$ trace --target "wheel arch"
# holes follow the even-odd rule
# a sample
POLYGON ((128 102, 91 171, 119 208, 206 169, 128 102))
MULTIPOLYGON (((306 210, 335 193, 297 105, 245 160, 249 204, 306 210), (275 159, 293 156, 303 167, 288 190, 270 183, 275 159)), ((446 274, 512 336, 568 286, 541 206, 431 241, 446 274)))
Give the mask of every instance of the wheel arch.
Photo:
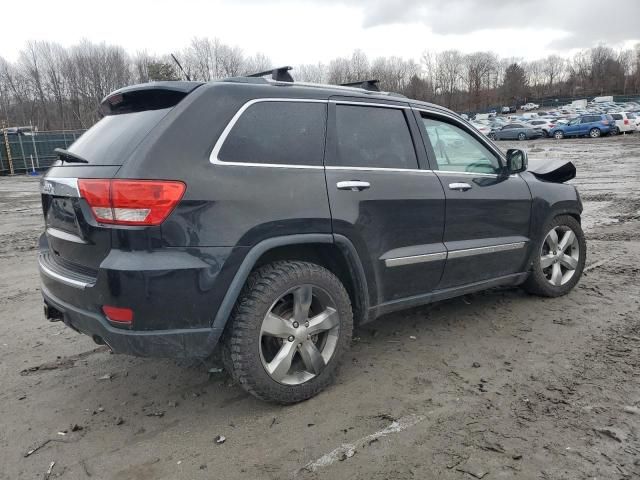
POLYGON ((325 267, 337 276, 346 288, 352 303, 355 323, 365 323, 368 319, 369 299, 367 282, 362 265, 354 247, 348 239, 340 235, 322 234, 300 234, 269 238, 252 247, 245 257, 230 284, 213 321, 212 328, 217 331, 222 331, 226 325, 235 304, 251 272, 257 267, 278 260, 292 260, 309 261, 325 267))

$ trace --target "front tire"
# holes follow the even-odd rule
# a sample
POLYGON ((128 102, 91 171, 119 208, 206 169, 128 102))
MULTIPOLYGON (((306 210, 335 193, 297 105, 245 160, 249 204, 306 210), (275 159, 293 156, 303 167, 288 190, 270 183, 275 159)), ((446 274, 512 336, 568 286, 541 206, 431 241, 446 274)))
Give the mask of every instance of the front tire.
POLYGON ((586 259, 586 240, 580 224, 574 217, 564 215, 553 218, 544 228, 545 235, 535 248, 531 260, 532 270, 523 287, 527 292, 537 295, 548 297, 556 297, 564 295, 571 291, 581 278, 586 259))
POLYGON ((323 267, 312 263, 297 261, 279 261, 260 267, 251 274, 235 306, 223 340, 225 367, 231 375, 246 391, 260 399, 283 404, 297 403, 315 395, 332 383, 338 363, 350 345, 353 327, 353 316, 349 297, 343 285, 335 275, 323 267))
POLYGON ((553 135, 555 139, 560 140, 564 138, 564 133, 561 131, 555 131, 553 135))
POLYGON ((521 132, 521 133, 518 134, 518 140, 521 141, 527 140, 525 139, 527 138, 526 134, 521 132))

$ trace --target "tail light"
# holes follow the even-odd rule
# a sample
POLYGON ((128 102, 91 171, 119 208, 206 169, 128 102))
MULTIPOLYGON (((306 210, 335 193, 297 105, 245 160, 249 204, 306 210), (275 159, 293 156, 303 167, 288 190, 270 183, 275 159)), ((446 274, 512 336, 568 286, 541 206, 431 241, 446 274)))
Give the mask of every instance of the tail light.
POLYGON ((159 225, 168 217, 182 197, 187 186, 179 181, 134 180, 116 179, 78 179, 78 186, 82 197, 87 201, 96 220, 101 223, 120 225, 133 225, 150 226, 159 225))
POLYGON ((553 128, 557 125, 554 124, 551 124, 550 123, 549 128, 553 128))
POLYGON ((628 119, 624 119, 624 125, 629 125, 629 121, 628 119))
POLYGON ((609 123, 609 121, 607 120, 602 120, 601 124, 602 123, 604 125, 608 125, 609 123))

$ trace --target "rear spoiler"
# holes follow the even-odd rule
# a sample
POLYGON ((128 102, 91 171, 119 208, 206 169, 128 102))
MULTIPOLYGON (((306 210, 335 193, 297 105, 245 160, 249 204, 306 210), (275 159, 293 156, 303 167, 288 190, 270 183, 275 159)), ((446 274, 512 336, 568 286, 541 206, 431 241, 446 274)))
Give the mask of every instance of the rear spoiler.
POLYGON ((165 81, 163 82, 154 82, 134 85, 122 88, 111 93, 104 98, 100 105, 100 112, 104 115, 113 115, 173 107, 192 91, 203 84, 202 82, 189 81, 165 81))

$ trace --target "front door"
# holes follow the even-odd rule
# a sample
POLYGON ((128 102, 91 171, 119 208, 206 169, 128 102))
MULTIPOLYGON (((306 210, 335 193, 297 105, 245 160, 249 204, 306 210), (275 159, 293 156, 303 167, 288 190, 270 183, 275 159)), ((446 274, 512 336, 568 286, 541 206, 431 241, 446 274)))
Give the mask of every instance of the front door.
POLYGON ((442 274, 446 253, 442 240, 444 224, 444 193, 436 174, 420 167, 427 162, 417 123, 409 106, 405 102, 369 103, 340 97, 330 100, 325 170, 334 233, 348 237, 357 249, 367 274, 370 290, 375 292, 370 305, 389 304, 404 298, 428 293, 436 287, 442 274))
POLYGON ((463 123, 452 118, 421 111, 418 117, 432 165, 444 188, 446 199, 445 227, 443 240, 448 252, 445 270, 438 289, 443 289, 500 277, 524 271, 526 267, 527 244, 529 239, 531 196, 527 183, 518 175, 503 175, 503 159, 493 146, 463 123))

